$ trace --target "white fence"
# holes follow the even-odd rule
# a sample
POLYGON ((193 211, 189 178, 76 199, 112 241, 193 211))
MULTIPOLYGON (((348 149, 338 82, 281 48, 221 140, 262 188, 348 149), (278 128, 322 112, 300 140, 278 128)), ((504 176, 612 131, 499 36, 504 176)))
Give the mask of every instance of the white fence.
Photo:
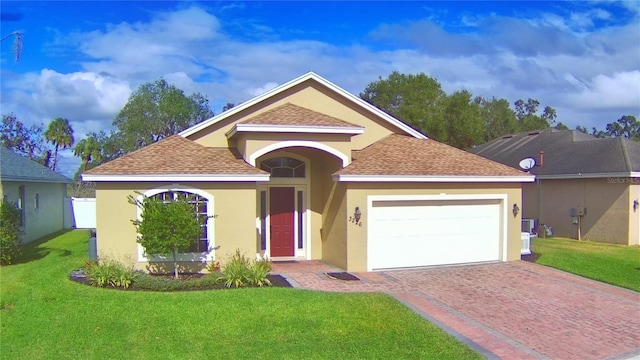
POLYGON ((69 228, 88 229, 96 229, 96 207, 95 198, 72 198, 67 199, 69 200, 65 209, 65 227, 69 228))

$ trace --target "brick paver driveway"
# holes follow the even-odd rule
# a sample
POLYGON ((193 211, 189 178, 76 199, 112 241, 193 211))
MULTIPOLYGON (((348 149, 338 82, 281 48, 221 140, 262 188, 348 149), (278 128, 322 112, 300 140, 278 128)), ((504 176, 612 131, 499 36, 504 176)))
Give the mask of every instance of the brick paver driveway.
POLYGON ((420 314, 490 358, 519 359, 625 359, 640 356, 640 293, 626 290, 523 261, 476 265, 368 273, 354 273, 362 280, 358 281, 331 280, 323 272, 340 270, 318 261, 274 264, 274 272, 286 276, 295 287, 329 291, 358 292, 382 291, 392 295, 420 314))

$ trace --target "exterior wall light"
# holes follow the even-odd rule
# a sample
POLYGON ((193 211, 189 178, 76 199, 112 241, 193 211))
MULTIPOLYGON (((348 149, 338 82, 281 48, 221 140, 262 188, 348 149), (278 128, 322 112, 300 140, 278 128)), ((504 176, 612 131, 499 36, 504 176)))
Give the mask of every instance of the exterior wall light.
POLYGON ((640 203, 637 199, 635 200, 634 200, 633 204, 633 208, 634 212, 637 210, 640 205, 640 203))
POLYGON ((515 203, 514 202, 512 212, 515 218, 518 215, 520 210, 517 204, 515 203))

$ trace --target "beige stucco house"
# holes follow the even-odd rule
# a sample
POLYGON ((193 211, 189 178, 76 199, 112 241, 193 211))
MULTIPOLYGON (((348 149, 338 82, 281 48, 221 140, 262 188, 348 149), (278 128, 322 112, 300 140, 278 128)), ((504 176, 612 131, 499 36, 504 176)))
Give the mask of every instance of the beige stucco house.
POLYGON ((477 155, 515 167, 523 158, 533 158, 537 164, 529 172, 536 176, 536 182, 523 185, 523 218, 532 219, 535 224, 545 224, 551 228, 553 235, 577 239, 631 245, 640 245, 640 143, 623 138, 611 138, 601 139, 573 130, 562 131, 553 129, 504 136, 470 150, 477 155))
POLYGON ((21 228, 21 242, 26 243, 63 229, 65 222, 65 209, 68 205, 67 194, 67 185, 71 180, 27 158, 16 154, 4 147, 0 147, 0 199, 14 205, 20 210, 21 228))
POLYGON ((199 243, 191 253, 180 255, 185 265, 223 259, 238 249, 250 256, 257 254, 275 260, 321 259, 350 271, 357 271, 520 259, 521 248, 520 215, 522 182, 533 182, 533 177, 521 171, 448 146, 431 139, 402 122, 315 74, 308 73, 182 132, 83 173, 83 180, 96 182, 98 252, 100 256, 133 257, 139 268, 164 259, 146 254, 136 241, 136 232, 131 220, 139 216, 137 208, 126 201, 136 190, 148 196, 174 197, 179 191, 194 194, 194 207, 203 215, 209 216, 199 243))

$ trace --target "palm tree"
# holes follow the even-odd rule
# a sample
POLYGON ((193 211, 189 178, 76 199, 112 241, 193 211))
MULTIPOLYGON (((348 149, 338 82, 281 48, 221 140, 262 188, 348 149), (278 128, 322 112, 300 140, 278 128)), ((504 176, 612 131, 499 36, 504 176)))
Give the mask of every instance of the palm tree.
POLYGON ((80 157, 82 161, 83 172, 87 170, 88 164, 92 162, 98 162, 102 161, 102 156, 101 152, 100 145, 94 138, 90 136, 90 137, 80 140, 76 145, 74 149, 74 155, 80 157))
POLYGON ((55 146, 53 160, 53 164, 51 168, 55 171, 58 163, 58 152, 59 148, 66 149, 72 147, 74 143, 73 130, 70 125, 68 119, 62 118, 55 118, 49 125, 44 134, 44 136, 47 141, 55 146))

